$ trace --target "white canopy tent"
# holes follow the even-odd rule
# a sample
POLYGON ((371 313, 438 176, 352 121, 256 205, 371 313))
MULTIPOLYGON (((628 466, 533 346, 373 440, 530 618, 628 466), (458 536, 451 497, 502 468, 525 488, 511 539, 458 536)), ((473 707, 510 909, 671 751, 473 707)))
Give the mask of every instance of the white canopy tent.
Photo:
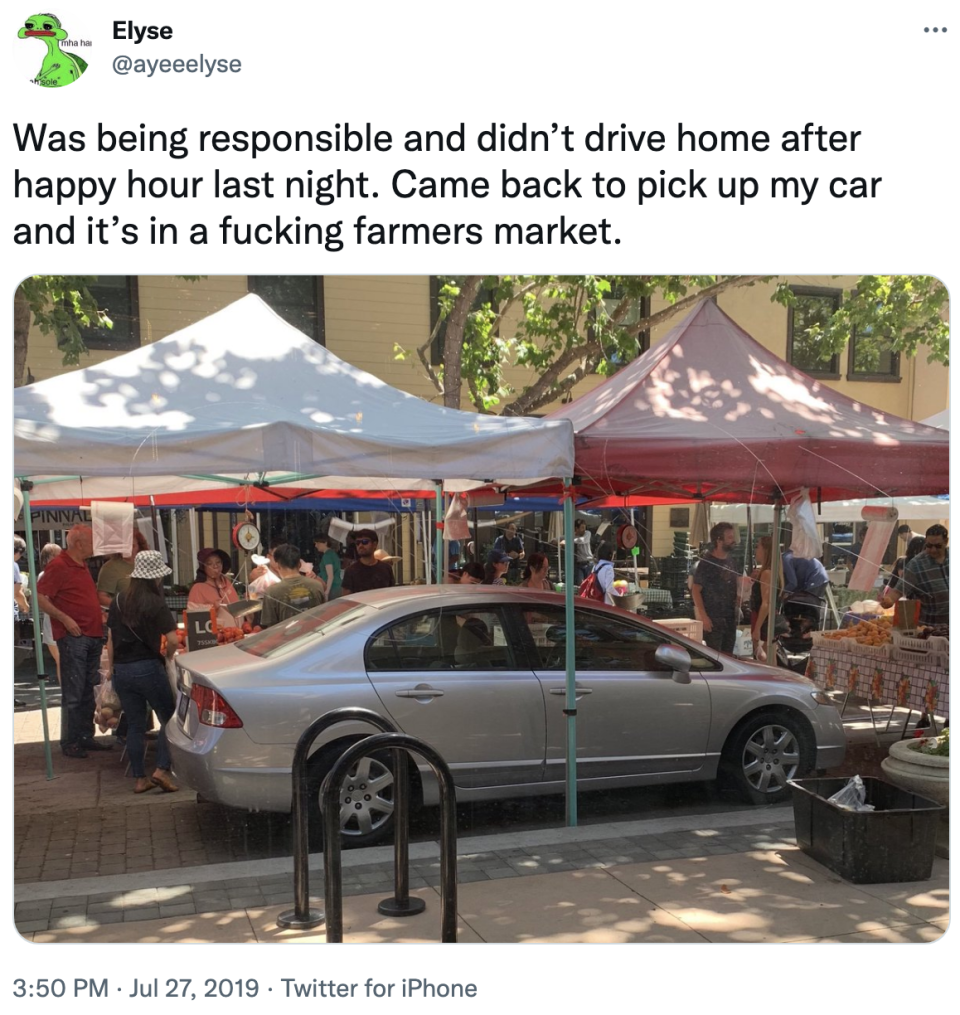
MULTIPOLYGON (((573 427, 570 421, 486 416, 437 406, 402 391, 347 363, 287 324, 255 295, 251 295, 166 338, 94 366, 17 389, 14 398, 14 473, 24 492, 26 533, 31 546, 30 489, 43 501, 125 498, 259 484, 310 489, 389 490, 436 488, 439 520, 442 488, 460 492, 490 483, 521 487, 536 480, 573 476, 573 427)), ((37 654, 48 778, 52 777, 42 653, 37 654)), ((35 644, 41 644, 39 618, 34 618, 35 644)), ((36 602, 35 567, 30 565, 32 591, 36 602)))
POLYGON ((486 481, 521 486, 538 479, 573 475, 573 439, 570 421, 487 416, 437 406, 401 391, 336 357, 281 319, 256 295, 249 295, 180 332, 99 364, 15 390, 14 450, 15 476, 34 480, 38 499, 109 498, 184 492, 257 482, 308 488, 407 489, 428 487, 441 480, 449 491, 469 489, 486 481))

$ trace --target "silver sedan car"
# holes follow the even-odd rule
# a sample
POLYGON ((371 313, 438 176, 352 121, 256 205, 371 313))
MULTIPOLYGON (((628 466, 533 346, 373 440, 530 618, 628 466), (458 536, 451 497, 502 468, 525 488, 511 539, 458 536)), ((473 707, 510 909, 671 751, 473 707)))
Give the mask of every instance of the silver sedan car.
MULTIPOLYGON (((167 731, 176 776, 206 799, 249 810, 290 811, 292 754, 300 734, 319 715, 342 706, 361 706, 380 713, 402 731, 427 741, 445 758, 453 773, 460 802, 563 793, 565 774, 565 616, 562 596, 504 587, 422 586, 370 592, 337 599, 242 641, 178 656, 178 707, 167 731)), ((777 802, 789 796, 788 779, 841 763, 846 743, 837 708, 806 677, 721 654, 626 611, 578 598, 575 617, 577 778, 582 791, 721 778, 754 803, 777 802)), ((387 837, 393 824, 394 782, 388 753, 361 759, 341 789, 341 828, 345 844, 368 845, 387 837)), ((375 731, 363 725, 340 724, 322 735, 310 760, 312 828, 319 828, 319 788, 326 773, 346 746, 375 731)), ((412 766, 415 799, 435 805, 439 791, 428 768, 412 766)))

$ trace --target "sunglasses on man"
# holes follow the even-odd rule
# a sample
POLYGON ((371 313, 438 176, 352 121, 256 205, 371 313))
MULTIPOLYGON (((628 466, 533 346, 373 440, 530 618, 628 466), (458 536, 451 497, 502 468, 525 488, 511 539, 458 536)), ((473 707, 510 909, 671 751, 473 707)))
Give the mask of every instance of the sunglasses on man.
POLYGON ((367 538, 360 538, 355 540, 357 545, 368 545, 373 544, 374 540, 367 538))

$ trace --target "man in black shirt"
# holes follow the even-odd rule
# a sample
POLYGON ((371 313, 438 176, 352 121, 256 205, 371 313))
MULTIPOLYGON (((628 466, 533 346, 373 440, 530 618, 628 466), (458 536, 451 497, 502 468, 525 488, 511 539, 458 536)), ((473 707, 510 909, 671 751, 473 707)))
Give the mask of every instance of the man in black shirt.
POLYGON ((341 582, 343 594, 350 594, 395 586, 393 569, 390 564, 377 560, 374 554, 378 547, 378 537, 376 531, 369 529, 356 530, 354 543, 359 558, 344 571, 341 582))
POLYGON ((739 576, 730 554, 736 542, 736 532, 732 524, 724 521, 713 526, 710 532, 712 548, 699 562, 695 571, 691 591, 696 608, 697 616, 703 623, 703 639, 712 648, 731 654, 735 645, 739 596, 739 576))

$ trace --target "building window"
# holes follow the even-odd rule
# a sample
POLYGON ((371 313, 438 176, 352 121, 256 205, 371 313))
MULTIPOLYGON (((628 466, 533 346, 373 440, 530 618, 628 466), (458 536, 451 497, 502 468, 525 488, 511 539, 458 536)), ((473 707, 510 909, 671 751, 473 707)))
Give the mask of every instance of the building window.
MULTIPOLYGON (((440 315, 439 297, 441 288, 448 281, 444 277, 430 276, 430 333, 437 329, 430 351, 430 362, 432 367, 443 364, 443 357, 446 327, 446 318, 437 326, 440 315)), ((499 304, 496 298, 497 285, 496 280, 491 287, 482 283, 470 308, 471 313, 481 309, 485 304, 489 304, 492 311, 496 314, 499 310, 499 304)), ((499 327, 493 331, 494 336, 499 335, 499 327)))
POLYGON ((258 295, 284 320, 320 344, 325 345, 323 276, 248 276, 248 291, 258 295))
POLYGON ((819 347, 818 331, 825 328, 833 315, 841 306, 842 290, 794 287, 792 290, 796 298, 795 304, 788 311, 787 360, 794 366, 812 376, 839 379, 839 355, 823 356, 819 347))
POLYGON ((860 331, 854 331, 849 344, 847 380, 900 381, 900 354, 892 348, 893 341, 889 334, 876 333, 871 327, 860 331))
POLYGON ((92 350, 127 351, 140 346, 140 328, 137 277, 100 275, 87 287, 98 307, 112 322, 112 327, 93 327, 81 330, 82 339, 87 348, 92 350))
MULTIPOLYGON (((651 300, 649 296, 644 296, 634 300, 626 315, 619 323, 619 327, 623 329, 630 329, 634 327, 641 321, 650 316, 651 310, 651 300)), ((604 302, 608 315, 613 314, 625 295, 623 287, 613 287, 609 296, 605 298, 604 302)), ((643 330, 637 334, 637 350, 635 354, 639 355, 648 350, 650 345, 650 330, 643 330)))

